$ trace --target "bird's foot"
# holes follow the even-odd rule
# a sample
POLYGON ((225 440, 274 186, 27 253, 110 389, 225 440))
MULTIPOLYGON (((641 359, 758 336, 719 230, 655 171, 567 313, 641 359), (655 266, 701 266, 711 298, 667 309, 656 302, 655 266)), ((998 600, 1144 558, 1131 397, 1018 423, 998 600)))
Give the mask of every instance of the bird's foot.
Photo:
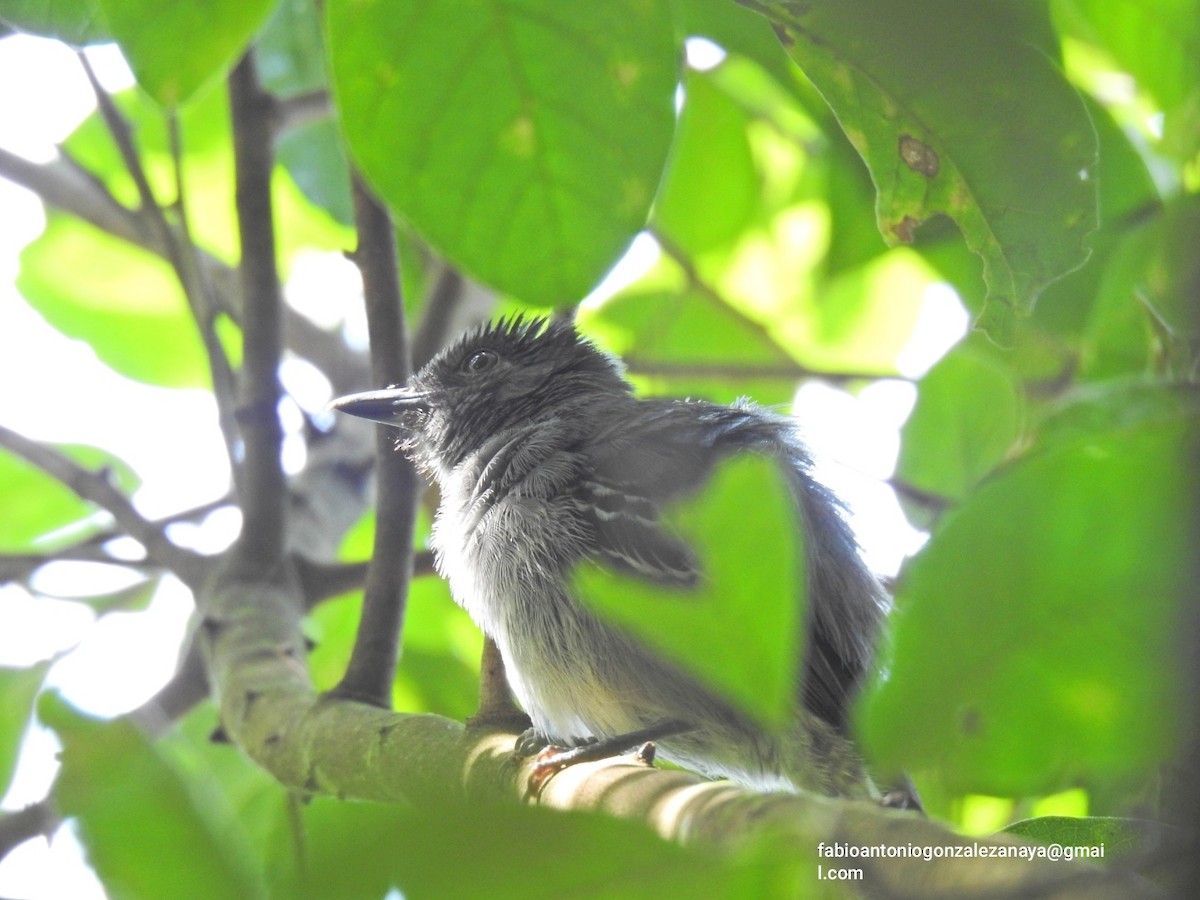
POLYGON ((570 739, 570 746, 562 746, 558 740, 552 740, 543 733, 531 728, 518 737, 514 750, 517 757, 534 757, 534 764, 527 787, 528 795, 538 795, 551 776, 562 770, 578 763, 601 760, 635 751, 637 760, 646 765, 652 765, 656 752, 654 741, 690 730, 689 725, 672 720, 642 729, 601 739, 593 737, 570 739))

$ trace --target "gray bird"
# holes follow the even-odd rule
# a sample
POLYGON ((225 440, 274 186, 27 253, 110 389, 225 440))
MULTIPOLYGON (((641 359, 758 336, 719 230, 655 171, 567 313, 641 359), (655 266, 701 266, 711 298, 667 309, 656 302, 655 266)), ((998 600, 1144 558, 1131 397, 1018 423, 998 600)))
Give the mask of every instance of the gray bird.
POLYGON ((869 669, 888 598, 864 564, 837 499, 810 475, 811 460, 789 419, 749 405, 634 397, 619 361, 587 342, 568 323, 518 317, 475 331, 443 350, 405 386, 351 395, 332 404, 342 411, 401 428, 400 447, 439 488, 441 499, 431 540, 437 563, 455 598, 500 650, 513 691, 533 722, 536 739, 562 746, 660 728, 658 754, 689 769, 770 790, 809 790, 832 796, 868 797, 877 795, 848 733, 847 706, 869 669), (617 573, 676 589, 693 587, 703 572, 703 559, 663 522, 663 512, 702 490, 718 464, 745 453, 775 459, 785 472, 806 552, 807 599, 802 672, 797 688, 794 718, 783 731, 767 729, 688 673, 571 596, 571 574, 580 563, 591 560, 617 573))

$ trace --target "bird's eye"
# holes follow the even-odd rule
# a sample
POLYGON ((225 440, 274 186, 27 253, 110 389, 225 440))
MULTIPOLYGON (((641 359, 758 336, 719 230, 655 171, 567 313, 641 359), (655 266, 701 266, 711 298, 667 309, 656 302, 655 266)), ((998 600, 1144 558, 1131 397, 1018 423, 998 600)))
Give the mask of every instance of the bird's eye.
POLYGON ((498 355, 492 350, 483 349, 476 351, 467 357, 464 362, 464 370, 474 373, 481 372, 490 368, 498 361, 498 355))

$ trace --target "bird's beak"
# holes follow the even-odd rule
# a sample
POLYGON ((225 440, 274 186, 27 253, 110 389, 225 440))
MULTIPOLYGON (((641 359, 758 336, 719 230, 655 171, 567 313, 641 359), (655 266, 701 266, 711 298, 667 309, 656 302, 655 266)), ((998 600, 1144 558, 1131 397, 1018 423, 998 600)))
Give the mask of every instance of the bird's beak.
POLYGON ((362 418, 397 427, 411 429, 418 426, 430 408, 426 395, 410 387, 394 387, 380 390, 357 393, 337 398, 330 404, 330 408, 362 418))

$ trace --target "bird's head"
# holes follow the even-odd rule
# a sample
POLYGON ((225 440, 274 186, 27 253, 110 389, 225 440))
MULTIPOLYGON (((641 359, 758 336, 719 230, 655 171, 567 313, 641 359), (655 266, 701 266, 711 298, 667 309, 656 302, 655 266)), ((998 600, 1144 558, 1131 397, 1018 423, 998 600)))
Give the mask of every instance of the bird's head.
POLYGON ((349 395, 333 401, 332 408, 402 429, 401 447, 431 474, 448 471, 491 438, 507 429, 556 420, 578 419, 580 425, 603 412, 604 402, 626 397, 631 387, 622 379, 620 362, 581 337, 569 323, 541 318, 527 319, 517 316, 474 330, 440 352, 404 386, 349 395))

